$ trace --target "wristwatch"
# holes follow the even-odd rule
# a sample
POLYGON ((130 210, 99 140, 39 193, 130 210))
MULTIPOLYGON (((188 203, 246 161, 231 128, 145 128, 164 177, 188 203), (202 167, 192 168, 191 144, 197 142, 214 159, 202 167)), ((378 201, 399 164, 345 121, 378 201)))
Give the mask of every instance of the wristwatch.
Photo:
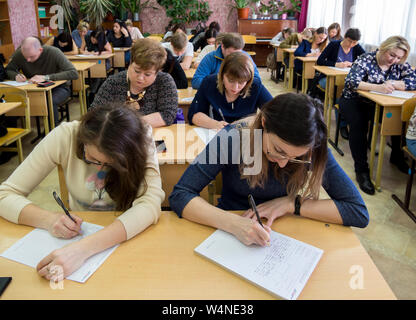
POLYGON ((298 194, 295 198, 295 208, 294 215, 296 215, 300 216, 300 212, 301 202, 300 203, 301 196, 299 195, 298 194))

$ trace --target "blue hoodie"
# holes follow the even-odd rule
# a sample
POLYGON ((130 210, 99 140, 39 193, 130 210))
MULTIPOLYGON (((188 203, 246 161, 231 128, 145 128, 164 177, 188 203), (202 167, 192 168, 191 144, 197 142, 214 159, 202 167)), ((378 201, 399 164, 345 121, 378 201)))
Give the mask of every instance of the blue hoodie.
MULTIPOLYGON (((199 88, 204 78, 209 75, 214 74, 218 74, 221 64, 224 59, 220 45, 215 51, 209 53, 203 58, 196 71, 193 77, 192 82, 192 86, 195 90, 199 88)), ((254 76, 260 80, 261 80, 259 73, 255 64, 251 57, 249 58, 253 61, 254 71, 254 76)), ((248 55, 245 51, 241 51, 243 52, 248 55)))

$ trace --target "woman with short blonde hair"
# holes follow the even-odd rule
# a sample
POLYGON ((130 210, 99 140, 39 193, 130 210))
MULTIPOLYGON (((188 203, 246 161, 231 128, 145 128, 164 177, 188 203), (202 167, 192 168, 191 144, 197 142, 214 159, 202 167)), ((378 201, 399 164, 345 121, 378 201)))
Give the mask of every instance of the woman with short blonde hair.
POLYGON ((188 112, 188 119, 190 123, 202 127, 213 129, 220 129, 233 122, 251 114, 256 113, 257 109, 262 107, 263 104, 272 99, 272 97, 265 87, 262 85, 261 80, 254 76, 254 66, 249 56, 245 53, 237 51, 228 55, 221 64, 218 75, 215 74, 205 77, 199 88, 188 112))
POLYGON ((381 43, 379 49, 379 54, 382 55, 388 51, 392 50, 393 49, 399 49, 404 51, 405 53, 401 59, 400 58, 399 64, 401 64, 405 63, 407 59, 410 52, 410 46, 408 42, 404 37, 400 36, 391 36, 381 43))
POLYGON ((84 43, 84 47, 85 45, 85 36, 90 34, 90 27, 88 22, 84 21, 81 20, 74 31, 72 31, 72 37, 75 42, 76 46, 79 48, 81 48, 84 43))

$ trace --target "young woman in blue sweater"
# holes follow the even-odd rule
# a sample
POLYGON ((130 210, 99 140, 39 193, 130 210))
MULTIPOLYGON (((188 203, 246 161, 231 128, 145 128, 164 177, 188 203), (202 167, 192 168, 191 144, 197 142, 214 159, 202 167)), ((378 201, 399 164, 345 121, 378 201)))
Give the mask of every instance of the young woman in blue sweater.
POLYGON ((234 52, 227 56, 221 65, 218 75, 211 75, 205 78, 197 92, 188 112, 188 117, 189 123, 205 128, 216 129, 221 129, 228 124, 254 113, 265 103, 272 99, 271 95, 258 78, 254 77, 254 67, 250 57, 241 52, 234 52))
POLYGON ((282 216, 294 214, 321 221, 358 227, 365 227, 369 221, 369 215, 363 200, 355 186, 338 164, 327 147, 327 129, 323 119, 321 103, 304 94, 288 93, 277 96, 263 106, 262 110, 255 117, 247 118, 220 131, 188 168, 175 187, 169 198, 171 208, 181 217, 231 233, 246 245, 255 244, 265 246, 270 239, 270 228, 274 220, 282 216), (223 187, 217 207, 209 204, 198 195, 221 171, 223 187), (247 198, 250 193, 254 197, 260 217, 267 220, 262 229, 251 209, 247 198), (321 186, 325 189, 330 199, 320 199, 319 194, 321 186), (243 215, 232 214, 226 210, 246 210, 243 215))
MULTIPOLYGON (((299 56, 300 57, 318 57, 325 48, 329 42, 328 39, 328 30, 324 27, 320 27, 314 32, 312 38, 307 40, 306 39, 302 41, 294 53, 295 57, 299 56)), ((294 68, 297 73, 302 73, 302 61, 295 59, 294 62, 294 68)))

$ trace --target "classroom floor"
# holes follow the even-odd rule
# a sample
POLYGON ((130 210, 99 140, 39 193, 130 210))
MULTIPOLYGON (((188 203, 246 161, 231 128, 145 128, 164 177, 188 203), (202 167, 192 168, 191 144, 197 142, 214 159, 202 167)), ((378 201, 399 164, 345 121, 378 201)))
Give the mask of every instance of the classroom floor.
MULTIPOLYGON (((416 225, 390 197, 394 193, 403 200, 407 176, 401 172, 389 163, 390 148, 386 147, 382 178, 382 191, 371 196, 361 192, 370 214, 370 224, 364 229, 352 228, 380 271, 398 299, 416 299, 416 225)), ((53 190, 59 190, 57 170, 53 170, 48 176, 30 195, 29 199, 47 209, 60 211, 51 194, 53 190)), ((357 186, 348 142, 340 137, 339 144, 340 149, 344 151, 345 155, 341 156, 330 147, 336 159, 357 186)), ((260 73, 263 83, 273 96, 287 92, 283 87, 282 82, 277 84, 270 80, 270 73, 264 68, 259 68, 260 73)), ((0 166, 0 182, 4 181, 19 164, 16 156, 6 164, 0 166)), ((34 128, 32 133, 22 140, 25 157, 34 147, 29 141, 37 135, 34 128)), ((71 120, 80 119, 78 99, 74 99, 74 103, 70 105, 71 115, 71 120)), ((412 198, 413 202, 410 209, 416 212, 416 189, 412 198)), ((335 126, 334 116, 332 116, 331 134, 333 138, 335 126)), ((365 273, 364 275, 364 287, 365 285, 365 273)))

